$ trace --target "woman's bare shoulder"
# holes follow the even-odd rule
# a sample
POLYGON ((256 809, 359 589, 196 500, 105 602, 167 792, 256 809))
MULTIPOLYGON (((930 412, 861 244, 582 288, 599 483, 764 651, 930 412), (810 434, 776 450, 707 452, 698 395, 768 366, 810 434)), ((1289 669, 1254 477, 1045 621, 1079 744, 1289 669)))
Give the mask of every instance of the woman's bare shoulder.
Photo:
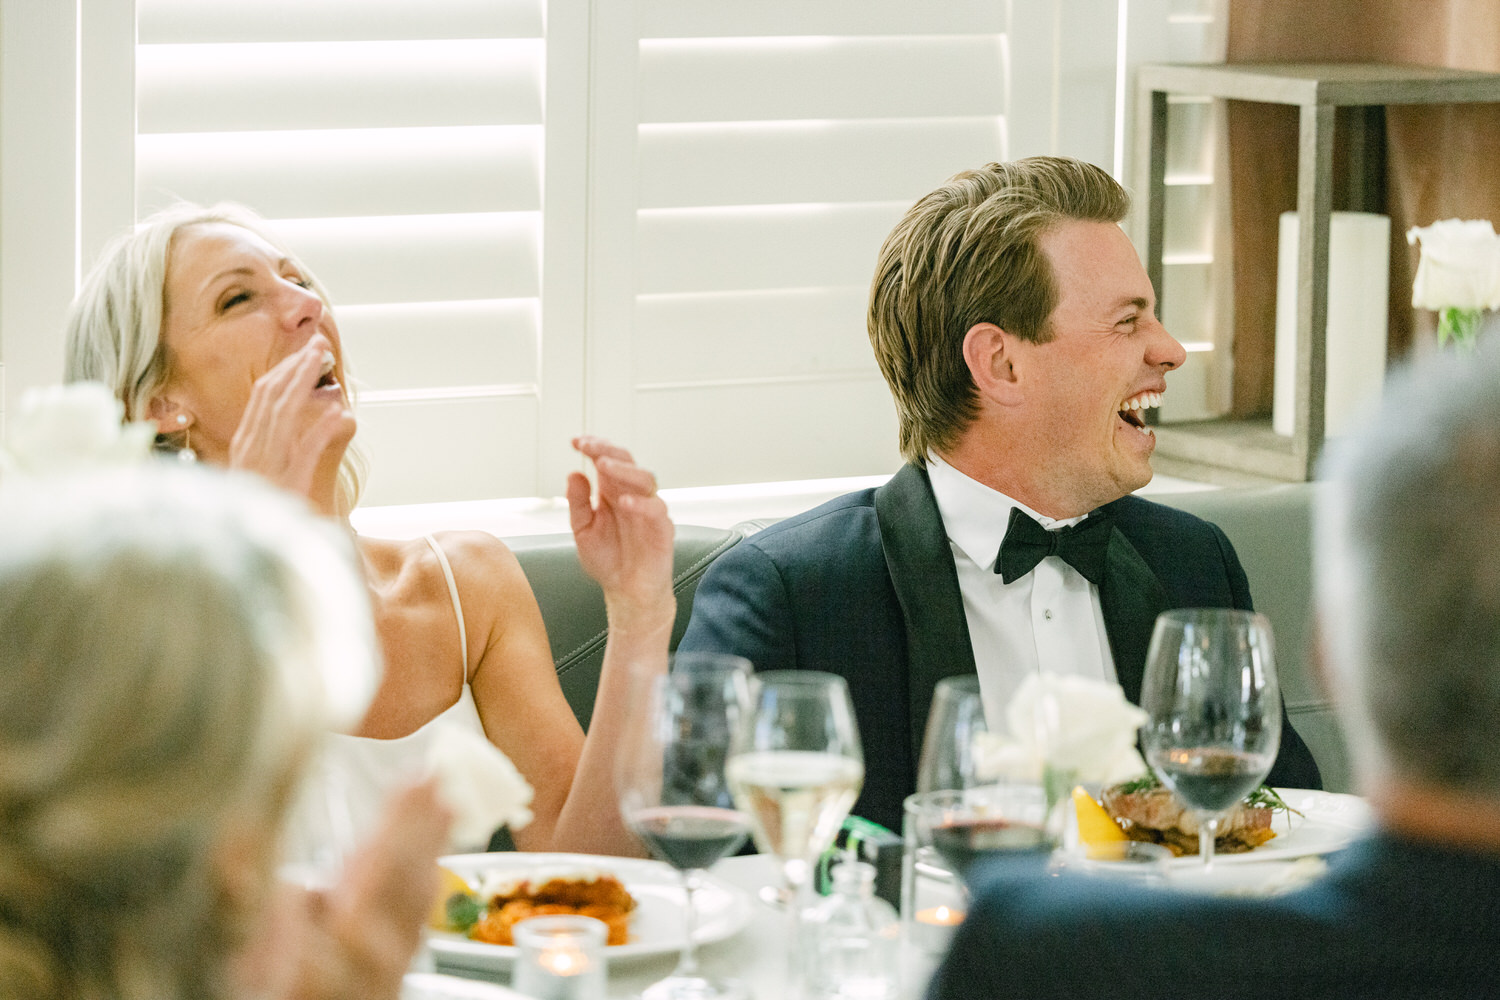
MULTIPOLYGON (((474 585, 508 590, 517 586, 527 586, 524 574, 514 554, 502 540, 488 532, 472 530, 434 532, 432 536, 465 591, 474 585)), ((358 543, 373 585, 378 588, 408 585, 442 576, 440 566, 426 536, 408 539, 386 539, 361 536, 358 543)))

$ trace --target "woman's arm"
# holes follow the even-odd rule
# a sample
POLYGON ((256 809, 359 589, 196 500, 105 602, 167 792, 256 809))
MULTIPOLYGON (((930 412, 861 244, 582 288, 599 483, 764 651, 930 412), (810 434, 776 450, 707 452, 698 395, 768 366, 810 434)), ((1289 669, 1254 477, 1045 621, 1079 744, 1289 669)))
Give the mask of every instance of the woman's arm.
POLYGON ((638 855, 642 850, 620 820, 613 780, 613 762, 625 722, 623 715, 635 677, 664 674, 676 605, 671 589, 672 527, 651 475, 633 464, 628 452, 597 439, 576 440, 575 446, 594 462, 598 475, 597 497, 591 498, 589 480, 579 472, 570 476, 567 494, 581 565, 603 588, 610 629, 593 716, 586 741, 557 682, 544 626, 532 592, 514 555, 492 536, 465 534, 461 584, 469 596, 464 613, 472 636, 485 636, 477 651, 471 638, 471 686, 488 737, 509 757, 535 789, 532 824, 512 834, 519 849, 638 855))
POLYGON ((598 477, 597 495, 591 501, 589 481, 581 472, 569 475, 567 495, 580 561, 585 571, 601 585, 605 598, 609 631, 594 710, 574 785, 559 822, 559 834, 570 850, 642 854, 640 845, 624 826, 614 797, 613 766, 626 726, 625 712, 638 684, 666 672, 670 639, 677 611, 672 587, 673 527, 664 502, 657 495, 654 475, 636 465, 628 451, 597 438, 576 438, 573 446, 593 461, 598 477), (607 812, 594 803, 607 803, 607 812))

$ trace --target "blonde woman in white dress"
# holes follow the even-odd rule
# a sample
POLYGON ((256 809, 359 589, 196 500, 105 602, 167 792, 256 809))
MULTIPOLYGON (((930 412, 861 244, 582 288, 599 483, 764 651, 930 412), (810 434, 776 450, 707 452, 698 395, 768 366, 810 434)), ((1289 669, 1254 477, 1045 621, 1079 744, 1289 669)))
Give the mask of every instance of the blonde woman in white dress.
MULTIPOLYGON (((604 591, 610 630, 595 712, 586 738, 561 692, 536 600, 515 557, 499 539, 483 532, 457 531, 417 540, 356 539, 375 609, 386 674, 355 741, 335 748, 356 834, 373 822, 389 777, 419 755, 433 719, 474 728, 508 756, 534 788, 533 821, 513 834, 520 850, 640 853, 616 809, 609 768, 631 673, 665 671, 676 606, 671 587, 672 526, 652 477, 623 448, 585 436, 573 444, 595 467, 596 489, 582 473, 571 473, 565 488, 580 561, 604 591)), ((127 419, 153 421, 163 448, 194 453, 199 460, 254 472, 306 498, 319 513, 346 520, 358 497, 361 462, 349 448, 356 429, 340 336, 329 299, 309 269, 250 212, 233 206, 182 206, 155 215, 110 246, 84 283, 67 320, 67 379, 103 381, 125 405, 127 419)), ((461 443, 469 429, 455 425, 450 440, 461 443)))

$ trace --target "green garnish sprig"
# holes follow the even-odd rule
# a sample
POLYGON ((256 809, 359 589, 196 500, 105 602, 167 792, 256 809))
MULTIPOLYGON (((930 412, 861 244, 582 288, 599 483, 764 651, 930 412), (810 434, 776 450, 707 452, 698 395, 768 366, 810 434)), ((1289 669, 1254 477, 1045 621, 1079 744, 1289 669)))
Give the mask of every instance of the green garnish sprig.
MULTIPOLYGON (((1301 812, 1289 806, 1271 786, 1262 784, 1245 796, 1243 800, 1247 805, 1271 809, 1275 811, 1302 816, 1301 812)), ((1118 786, 1120 791, 1125 794, 1137 794, 1161 787, 1161 783, 1153 771, 1118 786)))

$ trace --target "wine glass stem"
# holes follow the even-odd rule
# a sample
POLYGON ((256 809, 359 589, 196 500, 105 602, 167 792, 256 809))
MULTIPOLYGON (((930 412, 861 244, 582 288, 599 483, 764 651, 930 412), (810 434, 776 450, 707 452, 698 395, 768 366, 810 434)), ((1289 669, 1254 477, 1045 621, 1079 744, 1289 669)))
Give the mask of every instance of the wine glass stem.
POLYGON ((807 880, 811 866, 803 858, 788 858, 783 861, 783 877, 785 889, 787 921, 788 986, 795 993, 801 990, 803 979, 803 967, 800 941, 803 887, 807 880))
POLYGON ((1213 869, 1214 851, 1221 818, 1221 814, 1213 813, 1202 817, 1200 821, 1200 853, 1203 859, 1203 870, 1207 872, 1213 869))
POLYGON ((695 939, 696 923, 695 893, 701 884, 702 869, 688 869, 682 873, 686 902, 684 917, 684 941, 677 965, 673 973, 675 978, 695 978, 699 976, 695 939))

